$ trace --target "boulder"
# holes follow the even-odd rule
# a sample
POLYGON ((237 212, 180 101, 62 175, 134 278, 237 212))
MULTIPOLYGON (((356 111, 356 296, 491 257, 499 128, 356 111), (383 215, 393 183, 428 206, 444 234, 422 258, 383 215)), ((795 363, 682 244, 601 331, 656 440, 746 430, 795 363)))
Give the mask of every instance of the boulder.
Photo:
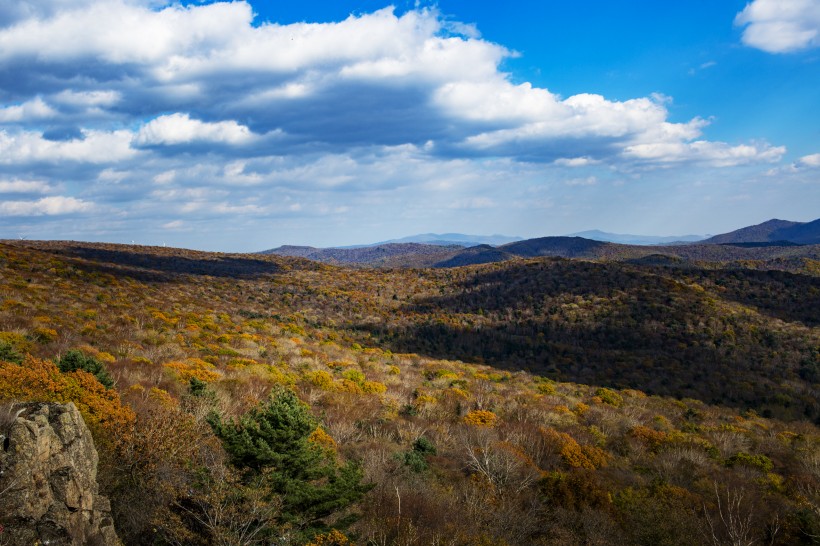
POLYGON ((115 532, 108 500, 99 494, 97 479, 98 455, 90 432, 74 404, 27 403, 15 406, 5 431, 0 431, 0 519, 0 544, 13 546, 36 544, 65 545, 121 545, 115 532))

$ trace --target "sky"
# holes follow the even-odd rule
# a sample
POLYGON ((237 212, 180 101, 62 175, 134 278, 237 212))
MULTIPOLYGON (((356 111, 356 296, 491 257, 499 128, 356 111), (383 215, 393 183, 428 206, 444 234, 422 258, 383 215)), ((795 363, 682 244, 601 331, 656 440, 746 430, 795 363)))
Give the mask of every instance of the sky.
POLYGON ((286 244, 326 247, 369 243, 428 232, 537 237, 595 230, 646 235, 716 234, 776 218, 806 222, 820 217, 820 0, 691 0, 686 2, 509 0, 504 3, 460 0, 376 2, 372 0, 209 2, 168 3, 162 0, 30 0, 0 3, 0 238, 61 239, 172 246, 226 252, 258 251, 286 244))

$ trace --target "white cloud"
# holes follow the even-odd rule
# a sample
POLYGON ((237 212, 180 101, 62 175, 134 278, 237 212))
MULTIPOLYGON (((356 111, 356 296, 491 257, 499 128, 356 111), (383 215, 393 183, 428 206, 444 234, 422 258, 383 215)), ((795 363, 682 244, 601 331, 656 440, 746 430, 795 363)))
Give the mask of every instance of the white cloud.
POLYGON ((0 108, 0 123, 18 122, 50 118, 55 116, 57 112, 47 104, 39 97, 19 105, 16 105, 0 108))
POLYGON ((582 167, 595 164, 599 162, 588 157, 574 157, 570 158, 560 158, 554 161, 553 163, 558 166, 567 167, 582 167))
POLYGON ((48 183, 41 181, 19 180, 0 180, 0 194, 5 193, 49 193, 52 189, 48 183))
MULTIPOLYGON (((477 28, 449 20, 433 9, 411 9, 399 15, 391 8, 328 23, 272 24, 255 20, 250 4, 148 0, 31 0, 0 9, 0 65, 7 74, 0 114, 0 162, 4 175, 0 190, 19 200, 2 202, 0 222, 13 211, 45 215, 54 210, 83 210, 101 226, 149 226, 164 238, 206 230, 219 238, 245 221, 261 234, 275 232, 265 222, 287 218, 294 230, 337 231, 322 215, 338 213, 368 237, 374 232, 373 216, 414 226, 426 220, 482 218, 483 224, 517 206, 513 221, 542 206, 562 211, 575 186, 600 182, 588 198, 607 193, 614 172, 636 174, 663 167, 663 184, 697 170, 778 161, 785 148, 763 143, 742 144, 707 140, 708 118, 672 118, 689 108, 675 108, 670 97, 655 93, 626 100, 588 93, 562 97, 559 91, 517 81, 503 70, 515 52, 481 38, 477 28), (66 201, 38 201, 34 198, 58 194, 66 201), (545 192, 527 195, 533 186, 545 192)), ((808 172, 820 159, 808 155, 793 165, 808 172)), ((535 226, 544 215, 541 209, 531 221, 535 226)), ((728 181, 740 171, 720 173, 728 181)))
POLYGON ((232 144, 242 144, 252 141, 255 137, 248 127, 240 125, 233 120, 210 123, 192 119, 186 114, 177 113, 169 115, 160 116, 144 125, 135 136, 134 141, 137 146, 169 145, 185 144, 195 142, 206 142, 232 144))
POLYGON ((71 197, 56 196, 42 198, 36 201, 0 201, 0 214, 11 216, 41 216, 45 215, 49 216, 60 215, 83 212, 88 212, 94 209, 94 204, 89 202, 71 197))
POLYGON ((820 46, 820 3, 816 0, 755 0, 737 15, 735 21, 737 25, 746 26, 743 32, 742 39, 744 44, 772 53, 787 53, 820 46))
POLYGON ((801 157, 798 161, 798 165, 803 166, 810 168, 816 168, 820 167, 820 153, 813 154, 801 157))
POLYGON ((820 168, 820 153, 816 153, 814 154, 806 155, 787 165, 769 170, 766 174, 770 176, 774 176, 786 173, 799 173, 804 171, 808 171, 820 168))
POLYGON ((778 162, 786 152, 785 147, 776 147, 766 144, 749 144, 733 146, 722 142, 696 141, 689 143, 673 142, 636 144, 625 148, 623 155, 627 158, 643 161, 666 163, 700 162, 719 167, 729 167, 758 162, 778 162))
POLYGON ((434 9, 413 9, 397 17, 392 7, 330 23, 254 24, 252 7, 245 2, 158 6, 164 3, 116 0, 86 1, 82 4, 52 2, 15 25, 0 30, 0 61, 26 61, 35 80, 51 70, 56 81, 63 77, 53 66, 67 65, 86 78, 66 80, 66 89, 52 94, 57 103, 111 110, 111 116, 142 125, 132 142, 138 147, 200 143, 244 145, 261 135, 290 135, 297 141, 344 151, 357 147, 429 142, 428 154, 497 156, 545 162, 573 156, 614 163, 636 154, 645 162, 681 161, 680 148, 689 148, 688 157, 704 148, 692 141, 700 139, 706 122, 698 118, 682 123, 669 122, 668 98, 658 94, 619 102, 586 92, 565 98, 529 83, 515 84, 500 68, 502 60, 516 55, 504 47, 482 39, 475 28, 445 19, 434 9), (94 89, 88 84, 108 70, 112 73, 94 89), (667 149, 674 153, 669 158, 657 153, 667 149))
POLYGON ((0 164, 27 164, 37 162, 51 163, 65 161, 97 164, 114 162, 132 158, 138 153, 130 147, 132 133, 124 130, 110 132, 87 130, 82 133, 84 138, 58 142, 44 139, 41 133, 30 131, 19 131, 15 132, 0 130, 0 164))
POLYGON ((109 90, 77 91, 66 89, 56 94, 53 98, 56 102, 77 106, 88 106, 92 107, 111 106, 115 104, 121 100, 121 93, 117 91, 109 90))
POLYGON ((246 26, 251 22, 252 14, 250 6, 244 2, 211 4, 189 8, 173 6, 157 11, 130 2, 107 0, 66 5, 43 18, 31 18, 6 29, 0 34, 0 58, 27 56, 49 61, 60 61, 81 57, 92 57, 115 63, 130 63, 173 62, 179 53, 207 50, 225 43, 233 36, 237 27, 246 26))

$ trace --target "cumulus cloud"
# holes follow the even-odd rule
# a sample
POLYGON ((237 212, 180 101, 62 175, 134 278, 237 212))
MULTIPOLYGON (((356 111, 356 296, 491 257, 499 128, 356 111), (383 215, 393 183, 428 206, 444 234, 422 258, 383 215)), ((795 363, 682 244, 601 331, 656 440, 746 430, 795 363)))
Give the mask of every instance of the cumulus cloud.
POLYGON ((205 141, 205 142, 231 144, 242 144, 250 141, 255 137, 248 128, 239 124, 233 120, 209 123, 190 118, 187 114, 176 113, 159 117, 145 124, 134 137, 135 145, 142 146, 171 145, 205 141))
MULTIPOLYGON (((422 217, 433 209, 456 215, 478 209, 489 216, 515 202, 541 206, 524 195, 513 202, 513 187, 525 180, 553 180, 560 191, 571 191, 572 185, 607 180, 606 172, 694 166, 720 168, 779 161, 785 148, 761 142, 717 142, 708 139, 706 118, 672 120, 670 99, 660 94, 621 100, 587 92, 563 97, 559 91, 516 81, 502 67, 516 53, 482 38, 476 27, 447 19, 434 9, 415 8, 399 14, 392 7, 327 23, 278 24, 256 21, 250 3, 174 2, 162 0, 35 0, 0 6, 0 160, 4 173, 0 191, 21 200, 2 201, 1 213, 46 216, 62 210, 100 215, 100 222, 137 222, 170 232, 194 231, 216 218, 319 218, 324 212, 351 215, 383 209, 386 217, 422 217), (24 200, 25 194, 49 194, 41 200, 24 200)), ((738 19, 750 31, 760 16, 752 14, 738 19)), ((560 200, 544 197, 544 207, 560 200)))
POLYGON ((52 189, 48 183, 42 181, 26 180, 0 180, 0 194, 17 193, 49 193, 52 189))
POLYGON ((798 165, 803 166, 809 168, 816 168, 820 167, 820 153, 816 153, 801 157, 798 161, 798 165))
POLYGON ((747 27, 743 30, 742 41, 748 46, 772 53, 787 53, 820 46, 820 3, 815 0, 755 0, 736 16, 735 24, 747 27))
POLYGON ((50 118, 55 116, 57 112, 44 102, 41 97, 36 98, 19 105, 14 105, 0 108, 0 123, 19 122, 31 121, 50 118))
POLYGON ((816 169, 820 169, 820 153, 816 153, 803 156, 788 165, 781 167, 772 169, 767 172, 768 175, 775 175, 787 173, 800 173, 806 171, 812 171, 816 169))
MULTIPOLYGON (((476 29, 445 19, 434 9, 415 9, 398 16, 391 7, 332 23, 254 24, 253 8, 245 2, 158 6, 148 2, 89 0, 78 5, 54 4, 0 30, 0 61, 14 67, 21 86, 64 81, 64 89, 53 89, 54 103, 106 110, 121 123, 145 120, 132 141, 137 148, 198 143, 241 145, 269 132, 290 135, 288 154, 321 147, 340 152, 354 147, 430 143, 429 152, 450 157, 503 156, 526 161, 548 162, 567 157, 589 156, 590 160, 623 161, 627 147, 640 145, 658 150, 688 147, 691 158, 704 148, 691 142, 701 137, 702 119, 672 124, 664 101, 652 96, 617 102, 592 93, 563 97, 528 83, 516 84, 499 68, 503 60, 515 54, 504 47, 482 39, 476 29)), ((643 153, 643 161, 678 159, 643 153)), ((737 153, 737 161, 765 159, 737 153)))
POLYGON ((57 196, 50 197, 45 197, 35 201, 0 201, 0 213, 9 216, 51 216, 85 212, 93 210, 95 204, 71 197, 57 196))
POLYGON ((109 163, 132 158, 138 153, 130 147, 132 133, 126 130, 120 130, 111 132, 88 130, 82 133, 83 138, 64 141, 54 141, 45 139, 41 133, 30 131, 10 131, 0 130, 0 164, 26 164, 40 162, 51 163, 65 161, 70 162, 109 163))
POLYGON ((722 142, 696 141, 689 143, 652 143, 629 146, 624 150, 624 156, 642 161, 669 163, 686 162, 703 162, 719 167, 728 167, 740 165, 755 161, 770 162, 775 162, 780 160, 787 150, 781 146, 776 147, 765 143, 733 146, 722 142))

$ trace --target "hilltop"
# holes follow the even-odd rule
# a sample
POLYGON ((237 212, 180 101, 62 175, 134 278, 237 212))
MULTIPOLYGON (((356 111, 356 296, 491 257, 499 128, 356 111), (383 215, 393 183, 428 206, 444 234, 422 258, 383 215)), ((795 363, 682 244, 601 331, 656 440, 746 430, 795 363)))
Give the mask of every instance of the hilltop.
POLYGON ((766 243, 787 242, 797 244, 815 245, 820 243, 820 219, 803 223, 773 219, 757 225, 746 227, 725 234, 717 235, 707 239, 702 243, 715 244, 758 243, 766 243))

